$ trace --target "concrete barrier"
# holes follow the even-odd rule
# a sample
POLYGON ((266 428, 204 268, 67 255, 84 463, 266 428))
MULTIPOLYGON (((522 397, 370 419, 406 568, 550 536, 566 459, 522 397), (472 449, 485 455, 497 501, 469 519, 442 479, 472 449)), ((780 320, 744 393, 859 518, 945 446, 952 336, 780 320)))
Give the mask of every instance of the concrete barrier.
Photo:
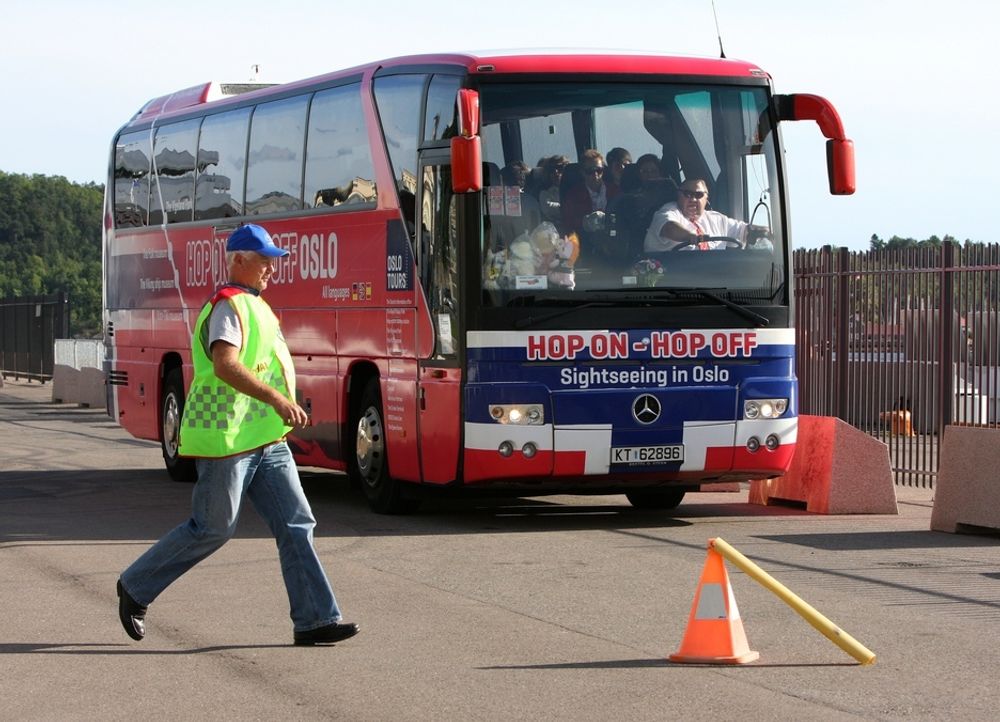
POLYGON ((52 398, 53 402, 73 403, 94 408, 106 408, 105 380, 103 368, 104 358, 104 345, 100 340, 56 339, 54 349, 54 361, 52 383, 52 398))
POLYGON ((783 477, 752 481, 747 502, 764 505, 777 501, 805 503, 807 511, 828 514, 898 514, 895 489, 887 445, 836 418, 799 415, 796 449, 788 472, 783 477))
POLYGON ((721 492, 740 492, 742 488, 739 482, 713 482, 701 484, 695 491, 702 492, 716 493, 721 492))
POLYGON ((997 497, 1000 492, 1000 430, 949 425, 945 427, 940 449, 939 471, 936 479, 930 529, 953 533, 986 531, 993 533, 1000 528, 1000 504, 997 497))

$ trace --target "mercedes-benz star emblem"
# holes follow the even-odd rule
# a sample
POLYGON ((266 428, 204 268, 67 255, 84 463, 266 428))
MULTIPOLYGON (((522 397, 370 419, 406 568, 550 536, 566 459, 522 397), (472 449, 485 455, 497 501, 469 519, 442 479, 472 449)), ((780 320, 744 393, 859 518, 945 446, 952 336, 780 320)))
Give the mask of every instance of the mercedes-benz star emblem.
POLYGON ((660 417, 661 411, 661 404, 655 396, 648 394, 643 394, 636 398, 632 406, 632 413, 634 418, 640 423, 646 425, 654 423, 660 417))

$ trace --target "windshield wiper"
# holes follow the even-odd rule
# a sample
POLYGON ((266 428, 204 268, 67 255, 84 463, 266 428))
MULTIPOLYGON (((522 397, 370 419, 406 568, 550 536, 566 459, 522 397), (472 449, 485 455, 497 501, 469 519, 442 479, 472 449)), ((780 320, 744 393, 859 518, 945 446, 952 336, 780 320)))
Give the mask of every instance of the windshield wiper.
POLYGON ((734 311, 745 318, 753 322, 759 327, 765 327, 770 325, 770 319, 746 307, 718 294, 715 289, 701 288, 671 287, 673 288, 657 288, 656 291, 666 291, 676 298, 688 293, 712 300, 734 311))
MULTIPOLYGON (((655 287, 646 292, 638 292, 632 288, 626 292, 601 292, 602 299, 597 299, 538 316, 526 316, 514 322, 514 328, 521 329, 558 318, 586 308, 622 306, 624 304, 647 305, 655 305, 673 303, 683 299, 684 294, 691 294, 714 301, 719 304, 731 309, 760 327, 769 326, 770 319, 746 307, 718 294, 715 289, 674 287, 670 288, 655 287)), ((526 297, 534 302, 535 296, 526 297)))
POLYGON ((540 323, 546 322, 572 313, 587 308, 601 306, 607 307, 617 305, 612 302, 606 301, 591 301, 566 308, 547 314, 539 316, 527 316, 517 320, 513 323, 514 328, 521 329, 540 323))

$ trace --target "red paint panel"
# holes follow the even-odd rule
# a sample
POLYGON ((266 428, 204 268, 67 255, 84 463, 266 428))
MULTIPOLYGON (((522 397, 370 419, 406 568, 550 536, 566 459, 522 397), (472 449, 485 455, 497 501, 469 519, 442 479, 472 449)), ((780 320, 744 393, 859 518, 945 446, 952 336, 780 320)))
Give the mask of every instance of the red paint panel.
POLYGON ((464 459, 464 482, 469 483, 486 480, 548 477, 553 463, 553 451, 539 451, 532 459, 527 459, 518 450, 510 457, 504 458, 495 450, 466 449, 464 459))
POLYGON ((624 73, 682 75, 707 75, 729 77, 749 77, 762 74, 757 66, 743 62, 711 58, 634 55, 567 54, 563 55, 520 55, 481 57, 472 59, 468 67, 473 71, 484 65, 493 65, 492 73, 624 73))
POLYGON ((705 467, 705 471, 728 471, 732 468, 734 447, 725 446, 727 447, 710 447, 706 449, 705 467))
POLYGON ((787 471, 795 452, 795 444, 785 444, 772 452, 763 447, 756 452, 752 453, 744 447, 738 447, 733 450, 733 471, 766 474, 779 474, 787 471))
POLYGON ((420 481, 420 467, 417 428, 417 406, 416 402, 417 370, 415 361, 391 359, 388 365, 388 378, 382 378, 382 401, 390 474, 399 480, 420 481))
POLYGON ((553 475, 558 477, 575 476, 582 476, 585 472, 586 452, 581 450, 574 450, 572 451, 561 451, 554 455, 553 471, 553 475))
POLYGON ((365 312, 341 311, 337 314, 337 346, 340 357, 386 357, 386 320, 385 309, 372 309, 365 312))
POLYGON ((423 368, 421 372, 420 392, 420 440, 423 481, 431 483, 446 483, 454 480, 457 476, 460 447, 460 416, 456 412, 460 407, 461 385, 461 372, 457 369, 423 368))
POLYGON ((336 343, 337 311, 331 310, 299 309, 282 311, 278 314, 281 324, 282 333, 288 346, 296 360, 296 370, 299 371, 299 359, 311 355, 324 355, 331 356, 337 353, 336 343))

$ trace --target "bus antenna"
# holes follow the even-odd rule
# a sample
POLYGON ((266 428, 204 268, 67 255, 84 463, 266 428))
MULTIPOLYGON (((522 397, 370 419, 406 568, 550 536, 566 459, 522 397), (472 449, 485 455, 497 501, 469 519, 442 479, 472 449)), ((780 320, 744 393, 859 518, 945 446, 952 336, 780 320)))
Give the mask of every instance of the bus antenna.
POLYGON ((259 80, 260 68, 260 64, 254 64, 250 66, 252 74, 250 78, 250 82, 258 82, 259 80))
POLYGON ((720 50, 720 57, 725 60, 726 56, 724 51, 723 44, 721 34, 719 27, 718 17, 715 4, 715 0, 711 0, 712 9, 716 27, 720 50))

